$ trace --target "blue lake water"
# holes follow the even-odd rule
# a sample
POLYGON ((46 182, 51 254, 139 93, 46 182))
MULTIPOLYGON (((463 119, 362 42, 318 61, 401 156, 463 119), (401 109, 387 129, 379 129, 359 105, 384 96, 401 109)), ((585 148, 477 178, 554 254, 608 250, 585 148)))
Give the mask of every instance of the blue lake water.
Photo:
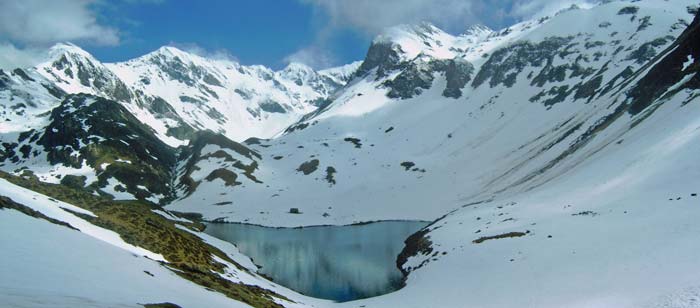
POLYGON ((396 266, 396 258, 403 248, 405 239, 426 225, 426 222, 408 222, 390 221, 348 226, 324 226, 300 228, 272 228, 242 224, 214 223, 207 224, 206 233, 235 244, 241 252, 252 258, 256 264, 261 266, 260 272, 270 277, 277 283, 309 296, 340 301, 347 301, 375 296, 395 291, 402 286, 402 275, 396 266))

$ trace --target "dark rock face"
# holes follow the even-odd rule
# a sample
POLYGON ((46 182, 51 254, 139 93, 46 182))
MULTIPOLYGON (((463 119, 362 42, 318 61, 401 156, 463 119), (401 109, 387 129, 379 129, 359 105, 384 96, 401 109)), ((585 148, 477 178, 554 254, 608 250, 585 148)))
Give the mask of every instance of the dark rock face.
POLYGON ((629 6, 621 9, 617 14, 620 15, 632 15, 636 14, 639 10, 639 7, 635 6, 629 6))
POLYGON ((474 68, 472 64, 460 58, 445 60, 431 59, 427 60, 419 59, 406 63, 399 67, 402 71, 397 77, 392 80, 388 80, 382 84, 389 89, 387 96, 393 98, 408 99, 421 94, 425 90, 430 89, 434 80, 436 74, 444 74, 447 80, 447 84, 446 88, 443 92, 443 96, 448 97, 457 98, 461 97, 462 92, 461 90, 471 79, 474 68))
POLYGON ((149 110, 153 112, 157 116, 168 118, 179 118, 176 112, 171 105, 166 102, 165 100, 160 97, 156 97, 152 99, 149 110))
POLYGON ((700 78, 698 75, 700 68, 697 61, 700 57, 700 15, 698 15, 687 29, 679 36, 677 40, 661 53, 664 57, 659 61, 654 60, 650 63, 656 63, 649 71, 630 92, 631 101, 629 105, 629 113, 633 114, 637 114, 648 107, 655 101, 663 98, 665 92, 667 98, 685 89, 700 89, 700 78), (678 83, 686 77, 692 75, 690 80, 670 93, 666 93, 670 87, 678 83))
POLYGON ((401 61, 399 54, 401 51, 400 46, 394 44, 390 42, 374 42, 370 47, 364 61, 355 74, 356 77, 363 77, 372 70, 376 68, 378 77, 385 77, 387 72, 392 71, 398 68, 401 61))
POLYGON ((562 53, 566 53, 565 47, 573 39, 570 37, 550 37, 539 43, 523 42, 517 43, 509 47, 497 50, 482 67, 473 80, 472 85, 475 89, 488 81, 491 88, 499 85, 503 85, 507 87, 511 87, 515 84, 517 76, 528 66, 537 67, 545 66, 532 81, 532 85, 543 86, 546 82, 563 80, 566 72, 571 67, 555 67, 552 65, 554 57, 562 53))
POLYGON ((34 82, 35 80, 28 76, 22 69, 18 68, 14 70, 13 69, 13 74, 19 76, 26 81, 29 81, 34 82))
POLYGON ((304 175, 308 175, 316 171, 319 165, 320 161, 318 159, 314 159, 303 163, 296 169, 298 172, 302 172, 304 175))
POLYGON ((653 58, 657 55, 656 48, 666 45, 669 41, 674 39, 671 37, 667 37, 663 38, 658 38, 652 41, 643 44, 636 50, 630 54, 626 60, 634 60, 638 64, 643 64, 647 62, 653 58))
POLYGON ((6 89, 10 80, 9 81, 9 76, 7 76, 3 70, 0 70, 0 90, 2 90, 6 89))
POLYGON ((443 92, 444 97, 459 98, 462 94, 462 90, 471 79, 474 69, 473 65, 467 61, 459 58, 448 61, 447 66, 445 69, 445 74, 447 82, 447 86, 443 92))
POLYGON ((120 101, 128 101, 132 99, 133 95, 126 85, 110 71, 102 67, 95 64, 89 59, 79 55, 68 53, 63 55, 57 60, 52 63, 53 67, 59 70, 63 70, 69 77, 73 78, 77 77, 81 85, 92 88, 110 98, 120 101))
POLYGON ((404 242, 405 246, 397 258, 396 263, 398 269, 406 276, 416 268, 405 268, 404 266, 410 257, 420 255, 418 254, 429 255, 433 252, 432 243, 428 235, 429 231, 428 226, 408 237, 404 242))
MULTIPOLYGON (((174 150, 159 140, 153 133, 151 129, 143 124, 118 103, 102 98, 83 94, 71 95, 51 112, 50 123, 35 144, 43 147, 51 164, 61 164, 74 168, 80 168, 85 164, 98 171, 98 182, 89 187, 95 191, 106 186, 109 178, 115 178, 126 185, 125 191, 133 194, 139 199, 144 199, 156 194, 163 195, 166 199, 172 196, 172 190, 169 185, 176 159, 174 150), (147 191, 138 187, 147 187, 147 191)), ((67 180, 74 184, 75 180, 67 180)))
POLYGON ((260 109, 267 112, 274 113, 286 113, 287 111, 281 104, 273 100, 269 99, 268 99, 259 103, 260 109))
POLYGON ((389 89, 387 96, 391 98, 396 98, 407 99, 421 94, 423 90, 429 89, 432 85, 434 77, 433 76, 434 67, 436 63, 432 61, 427 63, 418 61, 420 62, 412 62, 408 63, 400 74, 392 80, 388 80, 383 84, 389 89))
POLYGON ((326 169, 326 174, 325 179, 330 185, 334 185, 336 184, 335 175, 337 172, 337 171, 334 167, 330 166, 329 165, 326 169))

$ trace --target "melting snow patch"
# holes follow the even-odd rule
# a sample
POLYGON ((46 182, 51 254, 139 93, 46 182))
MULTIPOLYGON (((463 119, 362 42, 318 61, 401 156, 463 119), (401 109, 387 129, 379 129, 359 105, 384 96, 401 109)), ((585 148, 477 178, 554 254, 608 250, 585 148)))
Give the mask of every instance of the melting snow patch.
POLYGON ((687 58, 686 62, 683 64, 683 68, 682 71, 684 71, 694 63, 694 59, 692 55, 688 55, 687 58))

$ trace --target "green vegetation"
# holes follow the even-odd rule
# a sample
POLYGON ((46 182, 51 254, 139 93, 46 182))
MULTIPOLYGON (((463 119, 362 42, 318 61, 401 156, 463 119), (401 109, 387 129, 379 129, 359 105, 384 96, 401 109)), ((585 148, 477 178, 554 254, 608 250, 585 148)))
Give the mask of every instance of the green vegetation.
POLYGON ((506 233, 492 236, 487 236, 481 237, 472 241, 475 244, 479 244, 489 240, 501 239, 506 238, 512 238, 525 236, 528 233, 524 232, 510 232, 506 233))
MULTIPOLYGON (((93 183, 82 183, 82 187, 87 184, 90 190, 100 192, 108 183, 109 179, 113 178, 124 184, 125 190, 141 200, 157 195, 162 195, 165 203, 173 197, 173 191, 170 185, 171 173, 176 160, 173 149, 166 145, 155 136, 151 128, 142 123, 120 104, 111 100, 83 94, 69 96, 57 107, 52 110, 49 124, 43 132, 29 131, 30 141, 36 141, 36 146, 44 147, 49 162, 75 168, 80 168, 85 165, 99 171, 97 181, 93 183)), ((65 183, 76 187, 81 184, 79 179, 71 178, 65 183)), ((28 155, 30 149, 25 149, 28 155)), ((12 155, 9 150, 5 152, 12 155)))
POLYGON ((148 304, 142 305, 146 308, 183 308, 180 306, 172 303, 166 302, 167 303, 148 304))
POLYGON ((212 171, 205 179, 210 182, 216 179, 220 179, 224 181, 226 186, 234 186, 242 184, 241 182, 237 182, 236 180, 237 178, 237 174, 227 169, 222 168, 212 171))
MULTIPOLYGON (((178 224, 194 231, 201 231, 204 227, 201 223, 195 222, 191 223, 173 222, 152 211, 154 207, 150 204, 142 201, 116 201, 93 195, 87 191, 70 188, 64 185, 43 183, 31 176, 23 177, 14 176, 0 171, 0 177, 20 186, 68 203, 81 207, 94 213, 97 217, 73 213, 93 224, 116 232, 128 243, 162 255, 167 261, 167 267, 180 276, 200 285, 256 307, 282 307, 273 301, 273 297, 284 299, 284 297, 262 288, 245 284, 232 282, 221 277, 218 273, 223 273, 226 265, 214 260, 215 256, 232 264, 242 271, 248 271, 228 257, 224 252, 204 242, 197 236, 176 226, 178 224)), ((17 209, 31 216, 41 218, 40 213, 35 213, 22 206, 17 206, 5 198, 0 198, 0 206, 17 209)))
MULTIPOLYGON (((263 183, 255 177, 254 173, 258 166, 258 161, 263 158, 256 152, 242 144, 232 141, 221 135, 208 131, 202 131, 194 134, 188 147, 184 149, 180 154, 180 160, 186 160, 185 170, 184 174, 180 177, 180 185, 186 190, 188 195, 194 192, 200 183, 191 178, 192 173, 198 169, 197 163, 212 157, 222 159, 227 162, 233 162, 233 167, 242 171, 244 176, 256 183, 263 183), (251 163, 246 164, 228 154, 226 151, 220 150, 212 153, 202 154, 202 149, 208 145, 217 145, 223 149, 227 149, 239 154, 251 160, 251 163)), ((231 170, 218 169, 212 172, 206 179, 210 181, 216 178, 220 178, 227 182, 227 185, 237 185, 242 183, 236 181, 239 175, 231 170)))

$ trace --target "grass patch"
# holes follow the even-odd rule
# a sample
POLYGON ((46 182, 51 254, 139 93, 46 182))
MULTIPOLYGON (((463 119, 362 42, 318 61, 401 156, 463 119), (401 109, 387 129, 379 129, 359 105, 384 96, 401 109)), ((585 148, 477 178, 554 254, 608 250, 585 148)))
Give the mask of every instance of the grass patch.
POLYGON ((224 181, 226 186, 234 186, 242 184, 241 182, 237 182, 236 180, 237 178, 237 174, 227 169, 221 168, 222 169, 217 169, 211 172, 206 178, 206 180, 210 182, 216 179, 220 179, 224 181))
MULTIPOLYGON (((58 200, 78 206, 94 213, 97 217, 74 213, 93 224, 117 232, 125 242, 162 255, 168 261, 167 266, 180 276, 200 285, 255 307, 280 307, 272 298, 288 299, 271 291, 255 286, 232 282, 221 277, 218 273, 223 273, 226 265, 215 261, 214 255, 234 265, 241 271, 248 271, 228 257, 225 253, 217 248, 207 244, 194 234, 178 228, 176 224, 199 231, 202 227, 195 223, 174 222, 154 213, 151 204, 141 201, 116 201, 93 195, 83 190, 72 189, 63 185, 44 183, 30 177, 26 178, 18 177, 0 171, 0 177, 20 186, 37 192, 58 200)), ((25 207, 18 207, 32 217, 39 217, 40 213, 35 213, 25 207)), ((6 200, 0 199, 4 207, 19 208, 6 200)))
POLYGON ((146 308, 183 308, 180 306, 172 303, 166 302, 165 303, 147 304, 142 305, 146 308))
POLYGON ((500 234, 498 235, 481 237, 473 241, 471 241, 475 244, 479 244, 489 240, 501 239, 506 238, 513 238, 525 236, 528 233, 522 232, 510 232, 508 233, 500 234))

